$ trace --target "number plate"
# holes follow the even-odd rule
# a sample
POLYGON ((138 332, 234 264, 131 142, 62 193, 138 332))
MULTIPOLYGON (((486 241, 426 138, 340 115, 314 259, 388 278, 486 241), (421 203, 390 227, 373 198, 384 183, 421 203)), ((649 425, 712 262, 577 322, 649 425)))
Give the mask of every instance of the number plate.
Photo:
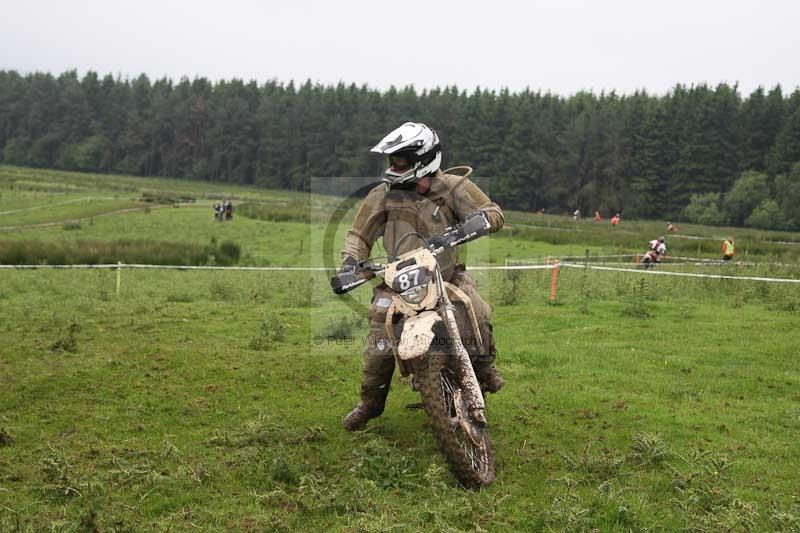
POLYGON ((396 292, 401 293, 411 288, 418 286, 427 284, 431 278, 429 269, 422 267, 414 266, 398 271, 393 280, 392 289, 396 292))

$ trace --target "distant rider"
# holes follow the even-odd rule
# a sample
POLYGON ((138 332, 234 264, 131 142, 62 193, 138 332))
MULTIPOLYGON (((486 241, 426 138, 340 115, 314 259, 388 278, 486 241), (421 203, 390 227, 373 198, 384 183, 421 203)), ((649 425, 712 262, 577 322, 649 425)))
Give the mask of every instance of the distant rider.
POLYGON ((649 243, 649 250, 655 252, 655 262, 660 263, 662 259, 666 256, 666 251, 665 238, 662 236, 657 239, 651 240, 649 243))

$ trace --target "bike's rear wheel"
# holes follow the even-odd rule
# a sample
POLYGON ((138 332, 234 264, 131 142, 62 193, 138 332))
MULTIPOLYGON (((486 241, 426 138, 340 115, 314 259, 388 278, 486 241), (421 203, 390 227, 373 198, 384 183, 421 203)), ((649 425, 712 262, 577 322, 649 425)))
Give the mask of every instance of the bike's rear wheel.
POLYGON ((465 415, 466 411, 458 382, 453 372, 447 365, 448 356, 433 353, 426 356, 417 370, 421 394, 432 425, 434 435, 442 452, 445 456, 452 472, 465 488, 476 489, 489 485, 495 478, 494 456, 487 428, 474 423, 465 415))

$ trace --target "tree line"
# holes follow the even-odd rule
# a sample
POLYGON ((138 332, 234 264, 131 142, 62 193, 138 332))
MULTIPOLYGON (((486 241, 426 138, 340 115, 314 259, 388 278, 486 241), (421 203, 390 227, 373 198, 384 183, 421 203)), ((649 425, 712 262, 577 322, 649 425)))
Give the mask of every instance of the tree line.
POLYGON ((787 208, 792 191, 800 187, 800 170, 792 168, 800 159, 800 88, 787 95, 779 86, 742 96, 735 85, 677 85, 665 95, 580 92, 567 97, 539 91, 467 91, 452 87, 416 91, 412 86, 381 91, 364 86, 265 81, 181 79, 126 78, 68 71, 59 75, 0 71, 0 160, 8 164, 149 176, 169 176, 298 190, 307 189, 313 176, 379 176, 385 163, 367 151, 390 130, 407 120, 423 121, 435 128, 444 142, 444 165, 472 165, 490 194, 504 207, 523 210, 623 212, 623 216, 746 224, 783 228, 800 227, 800 216, 787 208), (734 202, 741 179, 741 191, 757 191, 758 204, 734 202))

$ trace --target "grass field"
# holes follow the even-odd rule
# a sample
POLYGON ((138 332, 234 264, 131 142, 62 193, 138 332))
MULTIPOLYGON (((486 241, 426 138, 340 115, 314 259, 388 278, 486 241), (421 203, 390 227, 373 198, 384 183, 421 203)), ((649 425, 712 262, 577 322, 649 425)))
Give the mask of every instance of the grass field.
MULTIPOLYGON (((500 365, 508 385, 487 401, 498 465, 497 483, 478 493, 459 489, 436 450, 423 412, 405 408, 419 398, 396 377, 386 413, 361 433, 342 431, 339 421, 357 399, 365 321, 329 292, 324 272, 124 270, 118 296, 114 270, 0 270, 0 531, 335 529, 349 531, 396 530, 800 530, 800 370, 797 361, 800 285, 671 277, 564 269, 560 274, 557 305, 548 304, 550 271, 475 272, 481 291, 494 306, 500 365)), ((66 247, 126 240, 201 246, 229 241, 242 247, 241 265, 319 266, 326 232, 325 212, 336 206, 336 199, 179 181, 111 177, 0 167, 0 226, 28 226, 0 232, 0 245, 36 242, 66 247), (210 205, 222 196, 271 208, 222 224, 212 221, 210 205), (161 198, 190 197, 195 201, 174 207, 143 201, 143 190, 161 198), (107 200, 142 210, 101 216, 119 210, 107 200)), ((624 221, 616 234, 604 225, 509 212, 510 229, 471 245, 466 257, 472 265, 542 257, 641 251, 661 223, 624 221)), ((762 266, 668 267, 685 271, 798 278, 796 246, 773 241, 800 241, 800 235, 680 225, 682 233, 707 239, 685 239, 688 251, 716 259, 719 236, 735 230, 740 253, 762 266)), ((362 305, 370 298, 365 288, 354 295, 362 305)))

